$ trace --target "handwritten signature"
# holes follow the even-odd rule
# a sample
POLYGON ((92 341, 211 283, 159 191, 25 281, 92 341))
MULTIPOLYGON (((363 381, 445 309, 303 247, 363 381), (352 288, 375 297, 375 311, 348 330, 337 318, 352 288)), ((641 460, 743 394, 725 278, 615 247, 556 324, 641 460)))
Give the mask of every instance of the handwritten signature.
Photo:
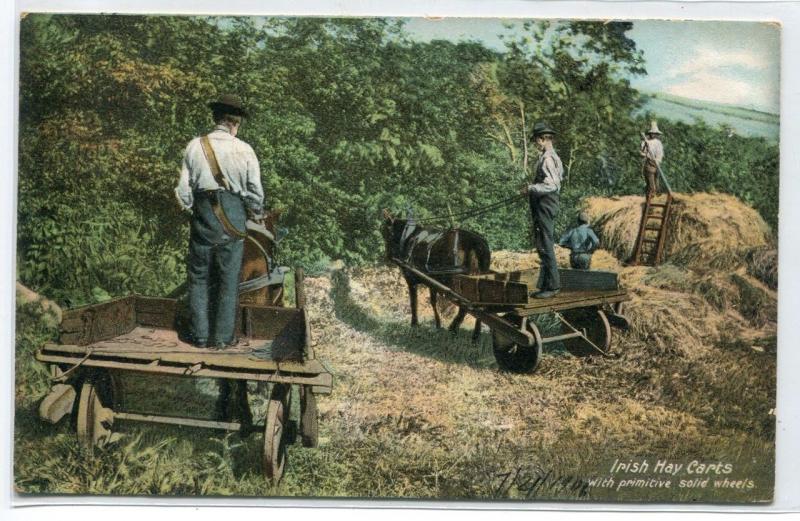
POLYGON ((589 483, 585 479, 569 475, 561 475, 551 470, 547 470, 537 465, 532 466, 520 466, 507 472, 501 472, 494 475, 497 483, 493 490, 493 497, 508 497, 511 491, 515 490, 527 500, 546 493, 553 496, 566 493, 581 498, 588 497, 589 483))

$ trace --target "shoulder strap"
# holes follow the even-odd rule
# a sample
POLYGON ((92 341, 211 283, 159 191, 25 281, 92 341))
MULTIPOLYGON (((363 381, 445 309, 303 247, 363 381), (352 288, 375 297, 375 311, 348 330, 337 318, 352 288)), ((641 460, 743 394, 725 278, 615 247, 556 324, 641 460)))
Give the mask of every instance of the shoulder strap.
POLYGON ((205 155, 209 163, 212 175, 219 186, 225 189, 229 189, 229 185, 222 173, 214 151, 211 145, 208 135, 203 135, 200 140, 205 155))

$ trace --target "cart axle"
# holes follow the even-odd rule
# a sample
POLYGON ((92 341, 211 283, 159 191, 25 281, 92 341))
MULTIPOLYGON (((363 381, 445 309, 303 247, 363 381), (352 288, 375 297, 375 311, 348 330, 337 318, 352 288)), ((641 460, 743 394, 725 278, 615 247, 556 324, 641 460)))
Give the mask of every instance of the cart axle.
POLYGON ((541 341, 543 345, 544 344, 556 342, 569 339, 575 338, 584 337, 584 333, 580 332, 574 332, 572 333, 567 333, 550 337, 543 337, 541 341))
MULTIPOLYGON (((114 419, 152 423, 177 425, 194 427, 216 429, 221 429, 231 431, 242 431, 242 424, 238 422, 225 422, 209 420, 158 415, 153 415, 123 412, 114 412, 114 419)), ((248 430, 262 429, 265 426, 262 424, 247 425, 248 430)))

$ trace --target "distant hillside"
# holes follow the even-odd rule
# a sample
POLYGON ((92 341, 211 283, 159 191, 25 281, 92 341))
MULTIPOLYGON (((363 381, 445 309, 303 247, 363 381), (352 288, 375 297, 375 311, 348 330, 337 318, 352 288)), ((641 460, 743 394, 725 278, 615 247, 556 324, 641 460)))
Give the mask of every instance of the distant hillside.
POLYGON ((662 93, 646 93, 649 98, 644 107, 644 111, 650 111, 661 117, 690 123, 698 119, 705 121, 709 125, 716 126, 725 124, 733 128, 735 132, 745 136, 763 137, 776 142, 779 137, 779 116, 775 114, 734 106, 685 98, 662 93))

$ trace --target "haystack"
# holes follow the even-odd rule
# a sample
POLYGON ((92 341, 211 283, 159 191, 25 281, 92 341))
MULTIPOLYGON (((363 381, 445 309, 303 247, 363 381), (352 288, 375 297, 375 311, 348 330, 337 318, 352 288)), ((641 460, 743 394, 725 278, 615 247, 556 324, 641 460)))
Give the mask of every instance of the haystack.
MULTIPOLYGON (((539 257, 536 251, 525 251, 519 252, 501 250, 492 252, 492 256, 490 268, 495 271, 502 272, 507 272, 538 268, 540 264, 539 257)), ((614 255, 609 251, 600 249, 595 251, 592 257, 591 268, 597 270, 619 272, 622 267, 620 263, 614 255)), ((555 251, 559 268, 569 268, 569 250, 557 246, 555 251)))
MULTIPOLYGON (((675 194, 665 244, 665 259, 677 265, 694 268, 711 267, 725 269, 741 265, 749 251, 766 248, 773 241, 770 228, 756 210, 748 206, 732 195, 716 193, 697 193, 693 194, 675 194)), ((601 246, 613 252, 618 259, 625 261, 631 257, 636 240, 644 203, 644 196, 624 196, 609 198, 590 197, 584 201, 584 208, 589 214, 594 227, 601 239, 601 246)))

